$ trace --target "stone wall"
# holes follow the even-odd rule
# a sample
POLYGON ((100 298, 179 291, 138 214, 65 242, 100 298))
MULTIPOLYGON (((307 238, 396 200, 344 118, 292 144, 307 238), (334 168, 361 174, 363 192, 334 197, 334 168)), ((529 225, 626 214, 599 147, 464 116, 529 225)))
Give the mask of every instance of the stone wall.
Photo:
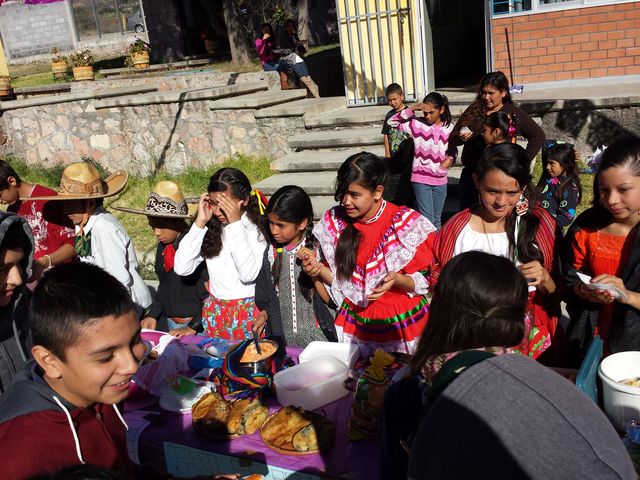
POLYGON ((55 3, 28 5, 21 2, 4 2, 0 11, 0 31, 8 60, 42 54, 48 54, 53 46, 57 46, 60 50, 72 50, 76 43, 76 35, 70 5, 67 0, 55 3))
MULTIPOLYGON (((276 158, 290 152, 287 142, 289 136, 304 130, 302 117, 274 119, 255 119, 255 110, 210 110, 213 101, 205 100, 95 109, 93 98, 4 111, 1 118, 2 129, 8 136, 8 148, 29 164, 68 164, 88 155, 109 169, 124 168, 133 174, 147 175, 162 167, 170 172, 177 172, 189 167, 209 167, 237 153, 268 155, 276 158)), ((240 82, 248 81, 255 74, 243 74, 233 78, 240 82)), ((191 81, 212 80, 205 76, 191 81)), ((228 80, 228 75, 220 77, 228 80)))

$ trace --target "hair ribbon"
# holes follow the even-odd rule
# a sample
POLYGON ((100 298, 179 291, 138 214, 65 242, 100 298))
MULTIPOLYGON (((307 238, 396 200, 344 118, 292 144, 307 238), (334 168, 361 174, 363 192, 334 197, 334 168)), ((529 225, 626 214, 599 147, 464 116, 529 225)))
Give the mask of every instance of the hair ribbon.
POLYGON ((250 192, 250 195, 256 197, 258 204, 260 216, 264 216, 266 208, 264 197, 262 193, 257 189, 255 189, 250 192))

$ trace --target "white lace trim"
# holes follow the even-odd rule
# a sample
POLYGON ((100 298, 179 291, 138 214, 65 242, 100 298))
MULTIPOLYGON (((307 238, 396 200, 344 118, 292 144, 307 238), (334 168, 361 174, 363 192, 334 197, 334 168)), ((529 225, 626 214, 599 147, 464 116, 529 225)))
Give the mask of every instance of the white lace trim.
MULTIPOLYGON (((335 248, 334 239, 329 232, 324 220, 314 228, 314 233, 320 244, 334 277, 331 288, 335 302, 338 291, 344 297, 361 307, 366 307, 369 302, 366 297, 380 284, 389 271, 399 271, 407 265, 414 257, 417 249, 426 239, 431 232, 435 231, 435 227, 424 217, 420 217, 400 235, 396 234, 398 245, 384 254, 385 267, 374 273, 365 272, 363 283, 364 288, 354 285, 352 279, 342 280, 337 278, 335 260, 335 248)), ((414 278, 417 287, 419 282, 414 278)), ((330 214, 335 217, 333 210, 330 214)))
POLYGON ((361 340, 350 334, 345 333, 342 327, 336 326, 338 342, 343 343, 353 343, 358 345, 360 357, 366 359, 372 356, 378 348, 382 349, 387 352, 395 352, 404 353, 412 355, 416 350, 420 337, 416 337, 415 339, 409 341, 403 340, 398 340, 386 342, 368 342, 361 340))
POLYGON ((410 293, 413 295, 423 295, 427 294, 429 289, 429 285, 428 281, 422 273, 418 272, 413 273, 408 275, 414 280, 415 286, 414 291, 410 293))

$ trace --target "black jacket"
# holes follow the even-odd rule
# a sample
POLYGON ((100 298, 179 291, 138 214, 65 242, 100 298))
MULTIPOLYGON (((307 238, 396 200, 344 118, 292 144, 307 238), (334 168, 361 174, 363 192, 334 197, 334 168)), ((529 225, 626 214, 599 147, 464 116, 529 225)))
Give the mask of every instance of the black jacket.
MULTIPOLYGON (((208 271, 206 267, 206 262, 202 262, 190 276, 178 276, 173 269, 167 272, 164 267, 164 259, 163 252, 166 245, 160 242, 157 247, 155 265, 155 269, 159 282, 155 300, 148 315, 157 319, 165 317, 178 317, 182 318, 193 317, 193 320, 188 325, 196 331, 202 331, 202 303, 208 296, 205 284, 208 280, 208 271)), ((181 233, 173 244, 176 250, 183 235, 181 233)))
MULTIPOLYGON (((566 235, 561 256, 561 268, 567 287, 567 309, 570 317, 570 321, 567 333, 567 342, 564 349, 566 354, 573 364, 578 366, 585 354, 593 337, 598 317, 600 305, 576 297, 573 293, 573 286, 580 282, 573 267, 573 258, 571 246, 574 237, 579 230, 603 228, 608 224, 606 213, 596 208, 591 208, 582 213, 574 222, 566 235)), ((615 302, 609 338, 609 348, 612 353, 633 350, 640 350, 640 311, 628 305, 615 302)), ((627 241, 633 242, 622 276, 626 288, 631 291, 640 292, 640 228, 636 227, 629 235, 627 241)))

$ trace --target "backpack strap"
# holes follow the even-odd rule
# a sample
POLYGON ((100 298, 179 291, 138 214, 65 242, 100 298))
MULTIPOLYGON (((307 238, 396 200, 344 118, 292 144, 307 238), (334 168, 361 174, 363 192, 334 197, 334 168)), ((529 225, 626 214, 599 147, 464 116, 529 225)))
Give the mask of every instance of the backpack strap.
POLYGON ((427 393, 421 414, 421 421, 425 418, 428 412, 443 391, 461 374, 470 367, 484 360, 495 356, 495 354, 487 351, 477 350, 469 350, 460 353, 446 362, 439 371, 434 378, 431 387, 427 393))

